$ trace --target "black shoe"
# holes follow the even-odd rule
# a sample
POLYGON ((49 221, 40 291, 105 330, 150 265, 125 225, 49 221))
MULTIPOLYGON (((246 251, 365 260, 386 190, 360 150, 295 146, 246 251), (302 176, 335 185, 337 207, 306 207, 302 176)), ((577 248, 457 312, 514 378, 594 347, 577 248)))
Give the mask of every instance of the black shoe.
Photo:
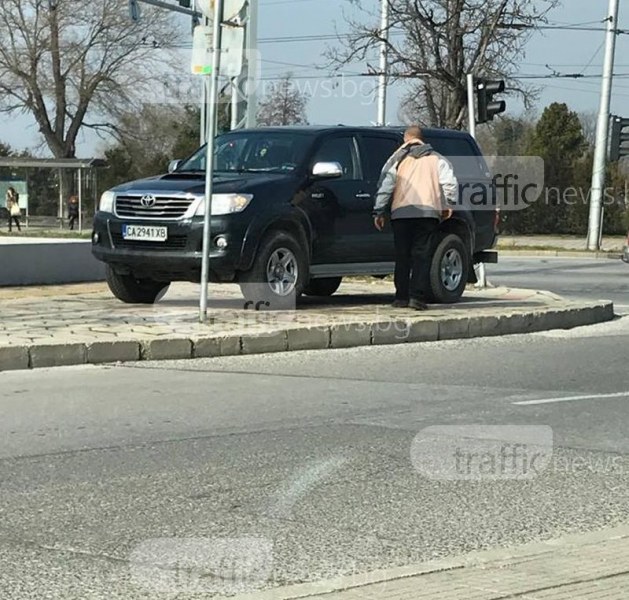
POLYGON ((407 308, 409 305, 409 301, 405 300, 397 299, 392 303, 391 307, 394 308, 407 308))
POLYGON ((423 301, 418 299, 413 298, 409 300, 408 307, 418 311, 424 311, 428 309, 428 305, 423 301))

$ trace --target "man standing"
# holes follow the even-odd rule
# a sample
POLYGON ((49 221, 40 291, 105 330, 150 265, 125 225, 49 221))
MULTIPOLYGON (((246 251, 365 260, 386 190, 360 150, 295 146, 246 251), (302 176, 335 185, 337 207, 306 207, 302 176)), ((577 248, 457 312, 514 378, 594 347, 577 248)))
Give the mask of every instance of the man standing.
POLYGON ((396 255, 395 280, 396 295, 393 306, 397 308, 410 307, 417 310, 427 310, 426 299, 431 261, 431 246, 432 236, 437 230, 441 220, 451 218, 452 206, 458 198, 458 183, 449 161, 434 151, 430 145, 423 142, 421 128, 413 125, 406 130, 403 144, 386 163, 382 171, 374 209, 375 225, 379 232, 383 230, 386 220, 385 215, 390 212, 396 255))

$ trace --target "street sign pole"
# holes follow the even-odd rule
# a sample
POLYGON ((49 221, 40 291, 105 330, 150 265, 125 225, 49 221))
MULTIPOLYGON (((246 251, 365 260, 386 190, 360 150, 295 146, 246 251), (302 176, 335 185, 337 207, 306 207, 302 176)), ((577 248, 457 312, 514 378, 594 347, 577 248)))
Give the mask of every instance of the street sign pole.
POLYGON ((219 82, 220 56, 222 45, 222 23, 224 0, 216 0, 214 6, 213 33, 212 47, 213 51, 212 60, 212 72, 210 76, 210 88, 206 124, 207 130, 205 196, 205 207, 202 254, 201 288, 199 320, 203 324, 207 319, 208 295, 211 242, 211 221, 214 167, 214 151, 217 123, 217 106, 219 82))

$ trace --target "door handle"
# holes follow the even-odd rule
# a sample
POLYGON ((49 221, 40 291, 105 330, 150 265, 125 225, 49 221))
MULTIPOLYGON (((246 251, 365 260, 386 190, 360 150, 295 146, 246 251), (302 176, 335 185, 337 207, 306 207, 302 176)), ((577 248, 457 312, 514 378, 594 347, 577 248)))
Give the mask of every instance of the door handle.
POLYGON ((367 193, 360 193, 355 195, 356 198, 364 199, 371 198, 371 194, 367 193))

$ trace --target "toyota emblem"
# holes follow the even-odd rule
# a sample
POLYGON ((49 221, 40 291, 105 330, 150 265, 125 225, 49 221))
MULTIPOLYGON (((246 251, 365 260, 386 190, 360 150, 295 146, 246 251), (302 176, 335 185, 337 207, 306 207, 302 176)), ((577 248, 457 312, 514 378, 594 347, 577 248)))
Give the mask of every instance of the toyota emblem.
POLYGON ((151 195, 146 195, 141 198, 140 202, 143 207, 148 208, 155 206, 157 200, 156 200, 155 196, 151 195))

